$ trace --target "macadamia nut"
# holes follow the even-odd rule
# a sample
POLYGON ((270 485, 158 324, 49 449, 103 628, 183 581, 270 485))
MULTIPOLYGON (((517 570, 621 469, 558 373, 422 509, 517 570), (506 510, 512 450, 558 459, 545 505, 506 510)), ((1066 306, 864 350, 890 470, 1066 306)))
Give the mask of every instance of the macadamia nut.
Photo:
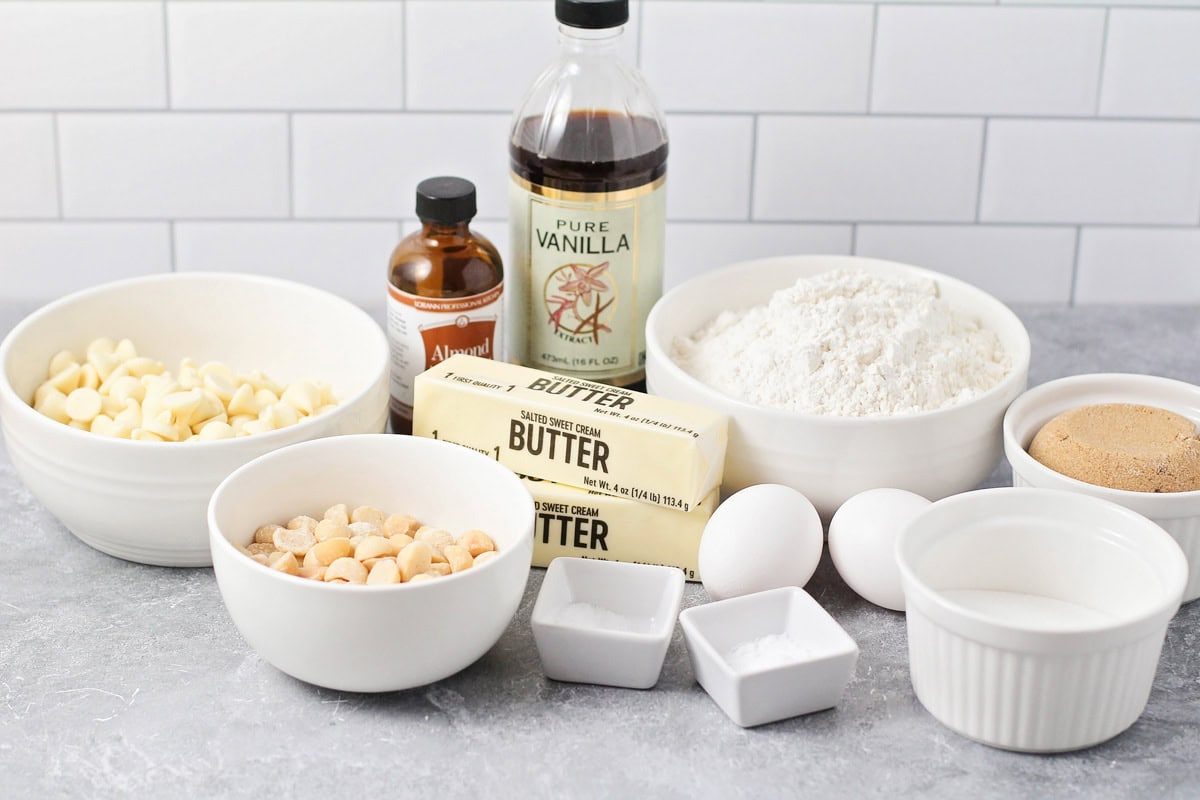
MULTIPOLYGON (((496 556, 494 540, 481 530, 467 530, 456 539, 448 530, 430 525, 422 526, 412 517, 400 514, 386 514, 376 507, 360 506, 351 511, 344 503, 327 508, 320 520, 305 514, 295 516, 281 524, 270 522, 255 529, 252 543, 240 549, 253 559, 272 569, 302 578, 334 583, 387 585, 425 581, 472 569, 496 556)), ((43 399, 56 396, 57 389, 47 390, 43 399)), ((217 366, 207 365, 212 374, 220 374, 217 366)), ((139 428, 141 435, 156 435, 139 428)), ((99 415, 95 420, 110 419, 99 415)))

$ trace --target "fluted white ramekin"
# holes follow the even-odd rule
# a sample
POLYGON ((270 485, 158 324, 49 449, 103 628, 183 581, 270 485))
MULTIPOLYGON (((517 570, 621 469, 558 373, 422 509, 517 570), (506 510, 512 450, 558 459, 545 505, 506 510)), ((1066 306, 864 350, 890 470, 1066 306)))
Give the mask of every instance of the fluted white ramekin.
POLYGON ((1148 700, 1168 622, 1179 606, 1187 576, 1187 562, 1177 543, 1156 524, 1122 506, 1082 494, 1031 488, 1001 488, 967 493, 936 502, 902 531, 895 548, 905 594, 911 677, 917 697, 934 717, 960 734, 992 746, 1029 752, 1053 752, 1084 748, 1109 739, 1134 724, 1148 700))
POLYGON ((1091 495, 1130 508, 1157 523, 1175 539, 1183 550, 1190 566, 1190 576, 1184 594, 1184 603, 1200 598, 1200 492, 1154 493, 1119 490, 1091 484, 1061 474, 1045 466, 1028 454, 1027 448, 1041 427, 1062 412, 1086 405, 1109 403, 1132 403, 1159 407, 1185 416, 1200 424, 1200 386, 1166 378, 1139 374, 1084 374, 1053 380, 1026 391, 1012 403, 1004 417, 1003 438, 1006 456, 1012 467, 1014 486, 1060 489, 1091 495))

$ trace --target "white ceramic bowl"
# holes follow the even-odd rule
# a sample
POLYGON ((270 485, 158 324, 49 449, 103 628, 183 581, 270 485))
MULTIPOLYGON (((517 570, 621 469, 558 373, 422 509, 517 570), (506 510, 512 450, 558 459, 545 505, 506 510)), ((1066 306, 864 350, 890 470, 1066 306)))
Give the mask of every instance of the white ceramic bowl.
POLYGON ((1003 429, 1005 454, 1012 467, 1013 485, 1059 489, 1078 492, 1118 503, 1151 519, 1174 537, 1184 551, 1190 566, 1190 577, 1184 593, 1184 603, 1200 598, 1200 491, 1172 493, 1149 493, 1112 489, 1087 483, 1061 474, 1043 465, 1028 454, 1027 448, 1043 425, 1060 413, 1080 406, 1105 403, 1133 403, 1161 407, 1189 418, 1200 425, 1200 386, 1160 377, 1134 374, 1085 374, 1049 381, 1025 392, 1011 406, 1005 415, 1003 429))
POLYGON ((658 680, 682 601, 684 581, 682 570, 672 567, 560 556, 550 563, 531 616, 531 627, 546 677, 556 680, 641 689, 651 688, 658 680))
POLYGON ((1187 575, 1187 562, 1175 541, 1157 525, 1124 507, 1082 494, 1043 489, 1001 488, 966 493, 936 502, 902 531, 895 547, 905 595, 911 678, 918 699, 934 717, 958 733, 995 747, 1032 752, 1053 752, 1085 748, 1111 738, 1134 723, 1147 703, 1169 620, 1178 609, 1187 575))
POLYGON ((797 587, 783 587, 689 608, 679 614, 696 680, 737 725, 750 727, 834 707, 839 702, 856 666, 859 649, 851 637, 807 592, 797 587))
POLYGON ((647 387, 652 393, 713 408, 731 417, 723 492, 727 494, 759 483, 783 483, 805 493, 826 521, 846 499, 862 491, 880 487, 903 488, 933 500, 976 487, 994 469, 1001 455, 1000 427, 1004 410, 1026 385, 1030 353, 1029 337, 1022 323, 1007 307, 978 288, 935 272, 893 262, 846 256, 786 256, 740 263, 696 277, 668 292, 652 309, 647 324, 647 387), (999 384, 971 401, 945 409, 902 416, 858 418, 810 415, 757 406, 729 397, 686 373, 670 357, 673 339, 692 334, 724 310, 740 309, 765 303, 773 293, 800 278, 839 268, 855 269, 878 274, 933 278, 944 299, 954 308, 974 318, 997 335, 1012 361, 1012 370, 999 384))
POLYGON ((39 501, 82 541, 104 552, 132 561, 167 566, 203 566, 210 563, 204 512, 213 488, 235 468, 266 452, 300 441, 339 434, 383 431, 387 417, 388 345, 380 328, 363 310, 331 294, 290 281, 238 274, 172 273, 115 282, 71 295, 39 309, 16 326, 0 345, 0 414, 7 449, 19 477, 39 501), (259 369, 278 382, 309 379, 330 383, 340 405, 336 410, 286 429, 241 438, 209 442, 153 443, 110 438, 72 429, 36 412, 28 405, 54 354, 65 347, 81 355, 89 342, 98 337, 130 338, 143 354, 163 361, 173 373, 183 357, 224 362, 238 373, 259 369))
POLYGON ((521 601, 530 568, 534 511, 532 498, 513 472, 477 452, 444 442, 407 436, 379 434, 327 438, 291 446, 258 458, 230 475, 214 492, 208 513, 213 565, 221 596, 238 630, 259 655, 285 673, 315 685, 346 691, 373 692, 398 690, 431 683, 462 670, 486 653, 501 637, 521 601), (405 513, 458 534, 474 527, 485 531, 495 540, 499 556, 484 564, 424 583, 381 586, 327 584, 270 570, 236 549, 253 541, 255 528, 269 522, 281 522, 301 513, 318 516, 337 503, 375 506, 389 513, 405 513))

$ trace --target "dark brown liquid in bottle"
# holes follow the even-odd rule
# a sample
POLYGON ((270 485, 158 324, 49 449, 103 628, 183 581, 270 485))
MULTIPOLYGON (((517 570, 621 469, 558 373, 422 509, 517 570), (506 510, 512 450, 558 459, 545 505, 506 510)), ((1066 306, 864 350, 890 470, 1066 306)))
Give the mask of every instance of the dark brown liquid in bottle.
MULTIPOLYGON (((496 286, 502 279, 501 259, 496 249, 489 240, 470 231, 467 223, 452 224, 424 223, 422 230, 403 239, 390 256, 389 282, 401 291, 421 297, 444 298, 468 297, 483 293, 496 286)), ((412 420, 397 413, 394 405, 390 410, 391 430, 396 433, 412 434, 412 420)))
POLYGON ((518 176, 533 183, 560 190, 580 192, 612 192, 637 187, 655 180, 665 173, 668 147, 658 122, 648 117, 633 117, 610 111, 571 111, 557 139, 547 141, 548 158, 538 156, 542 116, 527 117, 518 124, 510 150, 512 168, 518 176))
MULTIPOLYGON (((539 156, 542 116, 527 117, 519 122, 509 149, 512 169, 517 176, 534 184, 564 191, 596 193, 621 191, 650 183, 665 174, 668 146, 659 123, 652 118, 632 116, 610 111, 579 110, 570 112, 558 138, 547 140, 546 150, 551 154, 544 158, 539 156)), ((626 386, 631 389, 645 391, 644 378, 626 386)))

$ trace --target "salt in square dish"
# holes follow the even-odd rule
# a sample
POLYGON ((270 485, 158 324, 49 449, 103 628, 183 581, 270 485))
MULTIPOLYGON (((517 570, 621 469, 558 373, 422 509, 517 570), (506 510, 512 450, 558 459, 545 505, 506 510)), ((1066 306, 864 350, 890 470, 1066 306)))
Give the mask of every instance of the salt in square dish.
POLYGON ((859 650, 852 638, 807 592, 797 587, 783 587, 688 608, 679 615, 696 680, 738 726, 751 727, 837 706, 854 671, 859 650))
POLYGON ((677 568, 589 559, 561 557, 553 560, 548 568, 532 612, 531 627, 546 677, 554 680, 641 689, 650 688, 657 682, 679 611, 684 585, 683 573, 677 568))

